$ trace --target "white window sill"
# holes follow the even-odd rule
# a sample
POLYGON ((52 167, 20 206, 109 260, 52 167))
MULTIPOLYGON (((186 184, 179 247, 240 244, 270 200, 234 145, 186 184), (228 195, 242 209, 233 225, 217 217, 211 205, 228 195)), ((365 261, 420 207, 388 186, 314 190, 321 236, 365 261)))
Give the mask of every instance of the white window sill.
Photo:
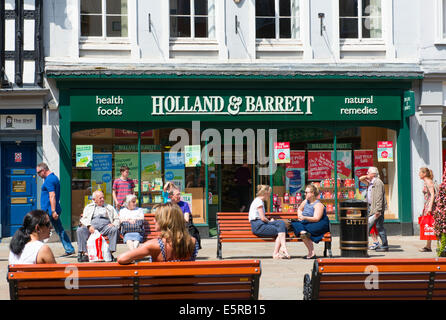
POLYGON ((446 39, 436 39, 434 43, 434 45, 446 45, 446 39))
POLYGON ((217 51, 219 50, 217 41, 212 39, 199 39, 179 38, 170 38, 170 50, 177 51, 217 51))
POLYGON ((297 40, 283 40, 269 39, 267 40, 264 39, 260 40, 256 40, 256 49, 259 51, 271 51, 269 52, 279 51, 283 52, 284 51, 303 51, 303 45, 301 41, 297 40))
POLYGON ((340 43, 340 50, 343 51, 386 51, 387 48, 385 42, 382 40, 366 40, 368 41, 360 40, 341 40, 340 43))
POLYGON ((91 50, 116 51, 131 50, 131 44, 128 39, 124 38, 119 38, 117 39, 108 40, 100 39, 80 39, 79 44, 79 50, 91 50))

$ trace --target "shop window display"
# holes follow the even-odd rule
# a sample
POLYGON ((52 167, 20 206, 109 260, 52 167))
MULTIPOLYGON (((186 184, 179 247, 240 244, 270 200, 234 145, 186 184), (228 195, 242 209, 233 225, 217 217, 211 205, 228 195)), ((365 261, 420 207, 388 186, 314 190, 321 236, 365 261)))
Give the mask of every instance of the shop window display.
POLYGON ((296 212, 299 205, 304 198, 303 190, 306 184, 312 183, 319 187, 320 191, 319 199, 326 206, 328 217, 336 221, 340 203, 352 199, 365 200, 366 186, 359 183, 359 177, 366 174, 368 167, 373 166, 377 167, 380 173, 380 178, 384 182, 388 207, 385 213, 385 220, 398 219, 398 203, 396 171, 396 158, 390 158, 390 153, 395 154, 396 146, 396 135, 395 131, 382 128, 370 127, 361 127, 341 130, 336 131, 336 144, 337 176, 335 176, 334 164, 335 160, 333 131, 313 128, 302 128, 283 130, 278 130, 278 141, 285 141, 290 142, 291 150, 290 162, 285 164, 277 164, 277 169, 273 176, 273 204, 271 210, 279 212, 296 212), (378 148, 383 142, 393 146, 387 150, 378 148), (379 152, 384 152, 384 156, 379 152))
POLYGON ((170 153, 171 144, 169 140, 170 129, 160 129, 148 130, 141 133, 140 159, 138 155, 138 133, 130 130, 111 128, 98 128, 73 132, 72 137, 72 226, 78 225, 79 219, 85 205, 91 200, 91 196, 94 191, 100 189, 104 192, 107 203, 113 204, 112 191, 113 181, 120 177, 120 168, 125 165, 129 167, 129 179, 133 179, 135 186, 134 192, 138 197, 138 206, 151 210, 155 204, 163 203, 162 189, 164 184, 169 181, 173 182, 181 189, 183 201, 188 202, 193 214, 195 223, 205 223, 204 197, 205 183, 204 166, 185 168, 184 154, 176 153, 171 158, 170 153), (85 167, 76 167, 76 147, 86 145, 93 145, 93 160, 91 166, 85 167))

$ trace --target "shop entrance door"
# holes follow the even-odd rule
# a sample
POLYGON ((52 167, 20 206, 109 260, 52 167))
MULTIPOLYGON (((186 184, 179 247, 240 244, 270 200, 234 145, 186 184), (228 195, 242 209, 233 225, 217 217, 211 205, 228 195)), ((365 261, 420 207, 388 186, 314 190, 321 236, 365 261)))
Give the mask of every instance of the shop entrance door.
POLYGON ((2 145, 2 177, 1 181, 2 185, 2 213, 1 217, 2 229, 2 237, 8 237, 12 236, 18 228, 22 225, 24 216, 30 211, 36 209, 37 191, 35 166, 36 166, 36 143, 22 143, 18 144, 12 143, 2 145))

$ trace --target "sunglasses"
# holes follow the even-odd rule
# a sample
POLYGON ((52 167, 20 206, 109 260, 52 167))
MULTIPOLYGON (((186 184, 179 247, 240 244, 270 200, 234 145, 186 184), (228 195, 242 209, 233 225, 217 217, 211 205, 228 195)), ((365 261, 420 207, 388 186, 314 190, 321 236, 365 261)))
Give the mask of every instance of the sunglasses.
POLYGON ((37 174, 39 174, 45 170, 42 169, 38 171, 37 170, 37 174))
POLYGON ((51 222, 49 221, 45 223, 40 226, 46 226, 44 227, 50 228, 51 224, 51 222))

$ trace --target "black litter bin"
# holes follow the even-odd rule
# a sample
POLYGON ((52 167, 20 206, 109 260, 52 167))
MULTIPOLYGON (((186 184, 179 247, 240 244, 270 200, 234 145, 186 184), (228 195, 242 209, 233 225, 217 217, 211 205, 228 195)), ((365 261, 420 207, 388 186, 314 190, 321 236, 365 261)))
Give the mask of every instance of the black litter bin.
POLYGON ((340 203, 340 210, 339 214, 340 224, 340 241, 341 257, 368 257, 368 228, 367 205, 366 201, 351 199, 340 203))

